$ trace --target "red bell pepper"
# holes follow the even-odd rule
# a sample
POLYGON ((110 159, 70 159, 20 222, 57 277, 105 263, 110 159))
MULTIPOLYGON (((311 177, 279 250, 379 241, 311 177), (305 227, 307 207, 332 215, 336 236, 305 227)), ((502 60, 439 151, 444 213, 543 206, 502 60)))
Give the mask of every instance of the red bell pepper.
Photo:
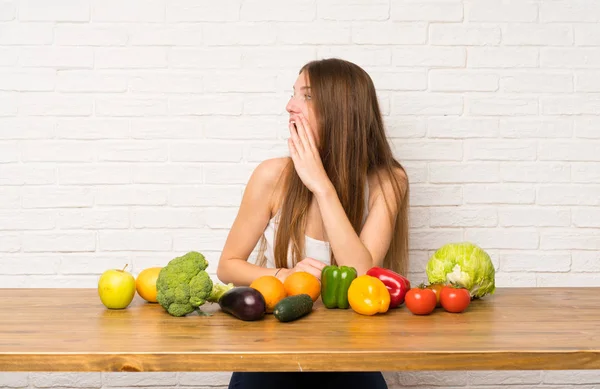
POLYGON ((399 306, 404 303, 406 294, 411 288, 410 281, 405 277, 389 269, 374 267, 368 270, 366 274, 377 278, 384 283, 390 294, 390 303, 389 308, 391 309, 399 306))

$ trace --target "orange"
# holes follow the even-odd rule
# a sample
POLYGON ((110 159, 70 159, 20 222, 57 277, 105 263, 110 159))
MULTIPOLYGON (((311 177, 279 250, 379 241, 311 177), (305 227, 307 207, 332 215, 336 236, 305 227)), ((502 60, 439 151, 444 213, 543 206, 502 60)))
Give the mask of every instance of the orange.
POLYGON ((148 268, 139 273, 136 280, 136 290, 139 295, 148 302, 155 303, 157 302, 157 292, 156 283, 161 267, 155 267, 151 268, 148 268))
POLYGON ((308 294, 312 299, 314 303, 320 295, 321 289, 321 285, 319 279, 307 272, 294 272, 284 280, 284 284, 285 290, 288 296, 303 294, 308 294))
POLYGON ((249 286, 257 290, 261 293, 265 300, 266 306, 266 313, 272 313, 274 309, 276 304, 284 298, 287 297, 283 283, 279 279, 274 276, 266 275, 268 276, 262 276, 254 280, 249 286))

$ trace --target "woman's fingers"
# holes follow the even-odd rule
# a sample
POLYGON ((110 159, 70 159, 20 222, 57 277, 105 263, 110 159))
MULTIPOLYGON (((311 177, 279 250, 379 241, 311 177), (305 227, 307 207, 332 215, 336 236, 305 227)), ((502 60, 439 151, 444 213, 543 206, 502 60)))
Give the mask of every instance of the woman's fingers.
POLYGON ((317 151, 316 143, 313 136, 312 129, 309 124, 307 120, 304 116, 300 116, 300 121, 302 122, 303 132, 306 138, 306 147, 311 149, 312 150, 317 151))
POLYGON ((297 152, 300 154, 304 151, 304 147, 300 138, 298 132, 294 126, 294 122, 289 122, 289 126, 291 137, 297 152))

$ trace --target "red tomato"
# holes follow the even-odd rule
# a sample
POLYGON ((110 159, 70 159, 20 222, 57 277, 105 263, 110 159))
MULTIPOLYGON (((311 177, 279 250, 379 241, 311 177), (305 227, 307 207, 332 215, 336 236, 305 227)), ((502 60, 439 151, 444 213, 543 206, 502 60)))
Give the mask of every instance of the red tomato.
POLYGON ((436 307, 441 307, 440 298, 440 292, 444 285, 442 284, 431 284, 427 286, 427 288, 433 290, 436 295, 437 302, 436 307))
POLYGON ((435 293, 431 289, 416 287, 417 288, 412 288, 406 293, 405 298, 405 303, 407 307, 413 314, 420 315, 427 315, 431 313, 435 309, 437 301, 435 293))
POLYGON ((462 312, 469 306, 471 299, 470 295, 468 290, 464 288, 456 288, 452 286, 444 286, 441 291, 440 296, 440 301, 442 306, 446 311, 454 313, 458 313, 462 312))

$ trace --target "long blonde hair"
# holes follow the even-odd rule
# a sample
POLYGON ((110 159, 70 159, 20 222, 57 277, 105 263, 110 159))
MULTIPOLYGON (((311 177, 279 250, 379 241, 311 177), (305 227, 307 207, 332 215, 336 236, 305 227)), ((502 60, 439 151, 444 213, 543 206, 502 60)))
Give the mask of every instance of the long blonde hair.
MULTIPOLYGON (((396 203, 398 214, 395 219, 390 211, 390 220, 395 224, 394 234, 382 266, 406 275, 408 263, 408 214, 409 186, 405 170, 394 157, 386 136, 375 88, 369 75, 360 67, 350 62, 334 58, 312 61, 303 66, 299 73, 305 71, 310 83, 313 108, 315 114, 321 141, 319 151, 325 170, 335 189, 348 218, 357 234, 361 232, 366 200, 363 192, 369 173, 375 173, 381 186, 382 174, 390 178, 395 196, 391 199, 385 198, 389 211, 391 200, 396 203), (393 168, 400 168, 404 174, 401 179, 393 168)), ((303 259, 306 216, 313 195, 298 176, 290 159, 281 176, 283 181, 281 212, 274 244, 275 267, 288 267, 288 250, 291 244, 292 261, 293 265, 303 259)), ((257 263, 263 265, 267 262, 264 253, 267 244, 263 236, 260 243, 257 263)), ((337 264, 332 252, 331 263, 337 264)))

